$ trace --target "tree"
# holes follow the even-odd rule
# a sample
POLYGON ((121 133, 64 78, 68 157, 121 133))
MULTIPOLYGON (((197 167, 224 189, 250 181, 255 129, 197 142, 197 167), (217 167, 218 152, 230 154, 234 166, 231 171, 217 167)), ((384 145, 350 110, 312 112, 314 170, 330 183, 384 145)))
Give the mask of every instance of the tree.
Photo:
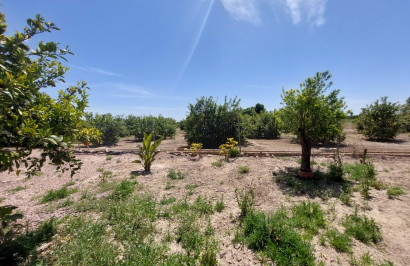
POLYGON ((330 72, 326 71, 321 73, 318 72, 314 77, 308 78, 301 84, 299 90, 291 89, 287 91, 283 90, 282 97, 282 105, 285 105, 279 112, 281 119, 286 130, 296 135, 300 142, 302 149, 301 171, 307 172, 311 172, 310 160, 312 144, 319 140, 327 137, 331 135, 341 136, 343 131, 342 124, 343 120, 347 116, 345 112, 346 105, 343 99, 338 97, 340 90, 333 90, 327 95, 325 94, 327 90, 332 85, 330 72))
POLYGON ((372 104, 363 109, 355 121, 357 130, 368 138, 379 141, 387 141, 391 140, 395 138, 399 132, 400 128, 400 105, 396 103, 387 102, 387 97, 383 97, 379 100, 381 101, 377 100, 372 104))
POLYGON ((189 144, 196 143, 202 143, 204 148, 218 148, 221 144, 225 143, 227 138, 237 138, 239 133, 238 128, 239 102, 241 101, 235 98, 228 101, 225 97, 224 103, 219 105, 212 97, 206 98, 205 96, 197 100, 196 105, 190 104, 188 107, 190 112, 185 121, 185 126, 186 138, 189 144))
POLYGON ((12 36, 4 36, 7 26, 4 15, 0 12, 0 171, 18 169, 22 163, 28 168, 28 175, 40 170, 47 158, 60 169, 65 170, 71 169, 72 174, 81 167, 81 162, 75 158, 69 148, 71 143, 84 137, 85 124, 82 118, 88 103, 87 87, 85 82, 81 82, 64 90, 60 90, 58 97, 54 99, 40 90, 49 87, 55 87, 57 83, 64 82, 64 76, 68 68, 62 65, 61 60, 66 60, 64 56, 72 54, 68 48, 60 48, 58 43, 39 41, 37 48, 31 49, 27 43, 31 38, 42 33, 59 30, 52 22, 47 22, 38 14, 35 19, 28 19, 23 32, 17 32, 12 36), (34 149, 38 149, 42 152, 39 157, 30 157, 34 149))

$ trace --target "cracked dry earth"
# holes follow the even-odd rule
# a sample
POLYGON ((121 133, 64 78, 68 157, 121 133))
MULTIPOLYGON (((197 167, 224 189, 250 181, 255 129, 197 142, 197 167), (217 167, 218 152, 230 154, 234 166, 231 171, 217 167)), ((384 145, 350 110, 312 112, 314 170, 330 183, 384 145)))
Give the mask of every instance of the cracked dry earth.
MULTIPOLYGON (((220 160, 220 156, 212 155, 195 158, 185 155, 173 155, 163 151, 154 163, 150 174, 137 176, 136 180, 143 186, 143 191, 151 193, 159 200, 164 196, 182 199, 189 195, 188 200, 192 201, 199 195, 207 197, 214 203, 223 196, 226 208, 222 212, 211 215, 211 223, 215 230, 215 236, 219 241, 218 263, 222 265, 259 265, 260 261, 258 255, 245 247, 232 244, 238 223, 239 210, 235 197, 235 189, 254 188, 256 204, 256 209, 272 213, 281 206, 288 207, 297 202, 308 200, 318 202, 325 212, 327 221, 338 229, 342 217, 354 212, 354 207, 345 206, 338 198, 331 195, 321 198, 314 195, 293 195, 278 185, 274 180, 272 173, 288 167, 298 167, 298 157, 242 157, 234 159, 220 167, 212 166, 213 162, 220 160), (172 180, 172 189, 165 190, 166 183, 170 181, 167 175, 170 169, 186 173, 186 178, 179 180, 172 180), (238 174, 239 166, 250 166, 250 172, 246 174, 238 174), (197 186, 191 195, 187 194, 189 184, 197 186)), ((98 169, 102 168, 113 172, 112 180, 119 180, 127 178, 143 168, 131 162, 137 158, 132 154, 113 155, 110 161, 105 154, 77 155, 84 162, 82 170, 71 179, 68 173, 56 172, 54 167, 46 165, 43 172, 29 180, 25 180, 24 176, 5 173, 0 173, 0 194, 4 199, 1 205, 8 204, 15 205, 25 216, 25 220, 33 226, 52 216, 61 217, 68 215, 75 215, 75 211, 69 207, 56 208, 56 203, 41 204, 39 200, 47 190, 60 188, 69 181, 74 181, 79 191, 69 197, 77 201, 83 191, 93 191, 100 181, 98 169), (20 186, 25 188, 13 193, 13 189, 20 186)), ((373 218, 381 227, 383 240, 376 245, 366 245, 353 239, 353 255, 357 258, 368 252, 376 262, 391 261, 396 265, 408 265, 410 261, 410 158, 371 158, 378 173, 378 179, 388 185, 401 185, 406 193, 398 199, 389 199, 386 194, 386 190, 370 190, 371 200, 365 202, 359 192, 353 192, 353 206, 358 205, 361 213, 373 218)), ((316 235, 312 240, 317 261, 324 261, 326 265, 349 264, 350 258, 346 253, 338 253, 328 245, 325 247, 320 245, 316 235)), ((318 163, 314 168, 325 172, 324 164, 330 162, 331 158, 317 157, 312 159, 318 163)), ((166 223, 159 222, 156 226, 158 230, 166 230, 166 223)), ((173 243, 170 250, 179 250, 178 244, 173 243)), ((344 158, 344 162, 356 162, 351 158, 344 158)))

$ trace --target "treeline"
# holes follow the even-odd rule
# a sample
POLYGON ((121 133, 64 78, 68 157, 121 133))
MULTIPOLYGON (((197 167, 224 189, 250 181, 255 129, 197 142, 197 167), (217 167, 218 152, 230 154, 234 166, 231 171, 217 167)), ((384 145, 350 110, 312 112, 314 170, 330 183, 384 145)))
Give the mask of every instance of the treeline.
POLYGON ((266 111, 262 104, 258 104, 254 107, 244 109, 239 106, 240 100, 236 98, 228 100, 226 97, 222 104, 218 104, 212 97, 202 97, 194 104, 188 105, 189 113, 186 119, 180 122, 180 127, 186 131, 186 139, 189 144, 196 143, 202 143, 204 148, 217 148, 229 138, 234 137, 237 141, 240 137, 243 141, 247 138, 252 138, 275 139, 280 137, 280 133, 277 119, 274 111, 266 111))
POLYGON ((156 117, 154 116, 139 116, 129 115, 125 117, 123 116, 114 116, 110 113, 104 114, 97 114, 89 113, 84 117, 87 124, 98 129, 101 133, 102 145, 115 145, 121 137, 134 136, 137 141, 143 140, 144 132, 147 133, 154 132, 155 136, 165 138, 174 136, 178 125, 175 119, 171 118, 166 118, 160 115, 156 117))

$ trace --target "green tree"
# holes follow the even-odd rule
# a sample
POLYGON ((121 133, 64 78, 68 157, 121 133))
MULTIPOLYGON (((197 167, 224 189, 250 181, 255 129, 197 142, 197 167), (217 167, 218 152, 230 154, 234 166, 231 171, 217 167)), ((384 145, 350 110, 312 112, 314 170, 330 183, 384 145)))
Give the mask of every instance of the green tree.
POLYGON ((357 130, 368 138, 379 141, 387 141, 391 140, 395 138, 399 132, 400 128, 400 105, 396 103, 387 102, 387 97, 383 97, 379 100, 381 101, 377 100, 372 104, 363 109, 355 121, 357 130))
POLYGON ((332 85, 330 72, 317 73, 314 77, 307 78, 304 83, 300 84, 300 89, 291 89, 287 91, 283 90, 282 97, 282 105, 285 105, 279 112, 281 119, 286 130, 296 135, 300 141, 302 147, 301 170, 307 172, 311 171, 310 161, 312 144, 319 140, 327 137, 330 135, 340 136, 343 132, 342 124, 347 115, 345 112, 346 105, 343 98, 339 98, 339 90, 334 90, 326 95, 326 91, 332 85))
POLYGON ((61 61, 66 60, 64 56, 72 54, 67 47, 61 49, 58 44, 53 42, 39 42, 37 47, 29 47, 27 41, 39 34, 59 30, 52 22, 47 22, 38 14, 35 19, 28 19, 23 32, 17 32, 12 36, 4 36, 7 26, 4 15, 0 12, 0 171, 12 171, 19 168, 22 163, 29 169, 28 174, 40 170, 47 158, 64 171, 70 169, 72 174, 81 167, 81 162, 75 158, 69 148, 71 143, 80 139, 80 133, 85 126, 82 118, 88 102, 87 86, 85 82, 81 82, 64 90, 60 90, 58 97, 54 99, 40 90, 49 87, 55 87, 57 83, 64 82, 64 76, 68 68, 62 65, 61 61), (41 149, 40 157, 30 157, 34 149, 41 149))
POLYGON ((225 143, 227 138, 238 138, 238 126, 239 104, 240 101, 235 98, 228 101, 226 98, 223 104, 219 104, 211 97, 207 98, 203 97, 198 99, 195 105, 191 104, 188 107, 190 112, 185 121, 185 126, 186 138, 189 144, 196 143, 202 143, 204 148, 218 148, 221 144, 225 143))

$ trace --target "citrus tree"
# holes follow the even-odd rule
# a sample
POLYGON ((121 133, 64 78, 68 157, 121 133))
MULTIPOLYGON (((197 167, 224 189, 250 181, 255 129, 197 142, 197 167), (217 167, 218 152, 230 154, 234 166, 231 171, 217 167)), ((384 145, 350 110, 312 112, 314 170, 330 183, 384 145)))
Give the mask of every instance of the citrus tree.
POLYGON ((312 144, 321 139, 331 136, 340 136, 343 132, 342 124, 347 115, 345 111, 346 105, 343 99, 339 97, 339 90, 334 90, 327 94, 325 93, 332 85, 330 72, 317 73, 314 77, 307 78, 304 83, 300 84, 300 89, 283 90, 282 97, 282 103, 283 107, 279 112, 283 125, 284 129, 296 135, 302 147, 301 171, 311 172, 310 160, 312 144))
POLYGON ((17 32, 11 36, 5 36, 7 26, 4 15, 0 12, 0 171, 12 171, 18 169, 23 164, 29 169, 28 174, 39 171, 47 159, 64 171, 70 169, 72 174, 81 167, 81 162, 75 158, 69 148, 71 143, 84 137, 84 132, 80 133, 85 127, 83 119, 84 111, 88 103, 87 87, 85 82, 81 82, 64 90, 60 90, 57 98, 53 98, 41 90, 48 87, 55 87, 58 82, 63 83, 65 74, 68 69, 60 62, 66 60, 65 56, 72 54, 68 48, 60 48, 59 44, 52 42, 45 43, 40 41, 36 47, 30 47, 27 42, 38 34, 59 30, 52 22, 47 22, 38 14, 35 19, 27 19, 27 25, 22 32, 17 32), (41 150, 39 156, 30 156, 35 148, 41 150))
POLYGON ((380 101, 378 100, 371 104, 365 108, 364 107, 356 120, 355 119, 356 128, 360 133, 364 134, 367 138, 379 141, 387 141, 391 140, 395 138, 399 132, 401 126, 400 123, 400 105, 397 103, 388 102, 386 97, 382 97, 380 101))

